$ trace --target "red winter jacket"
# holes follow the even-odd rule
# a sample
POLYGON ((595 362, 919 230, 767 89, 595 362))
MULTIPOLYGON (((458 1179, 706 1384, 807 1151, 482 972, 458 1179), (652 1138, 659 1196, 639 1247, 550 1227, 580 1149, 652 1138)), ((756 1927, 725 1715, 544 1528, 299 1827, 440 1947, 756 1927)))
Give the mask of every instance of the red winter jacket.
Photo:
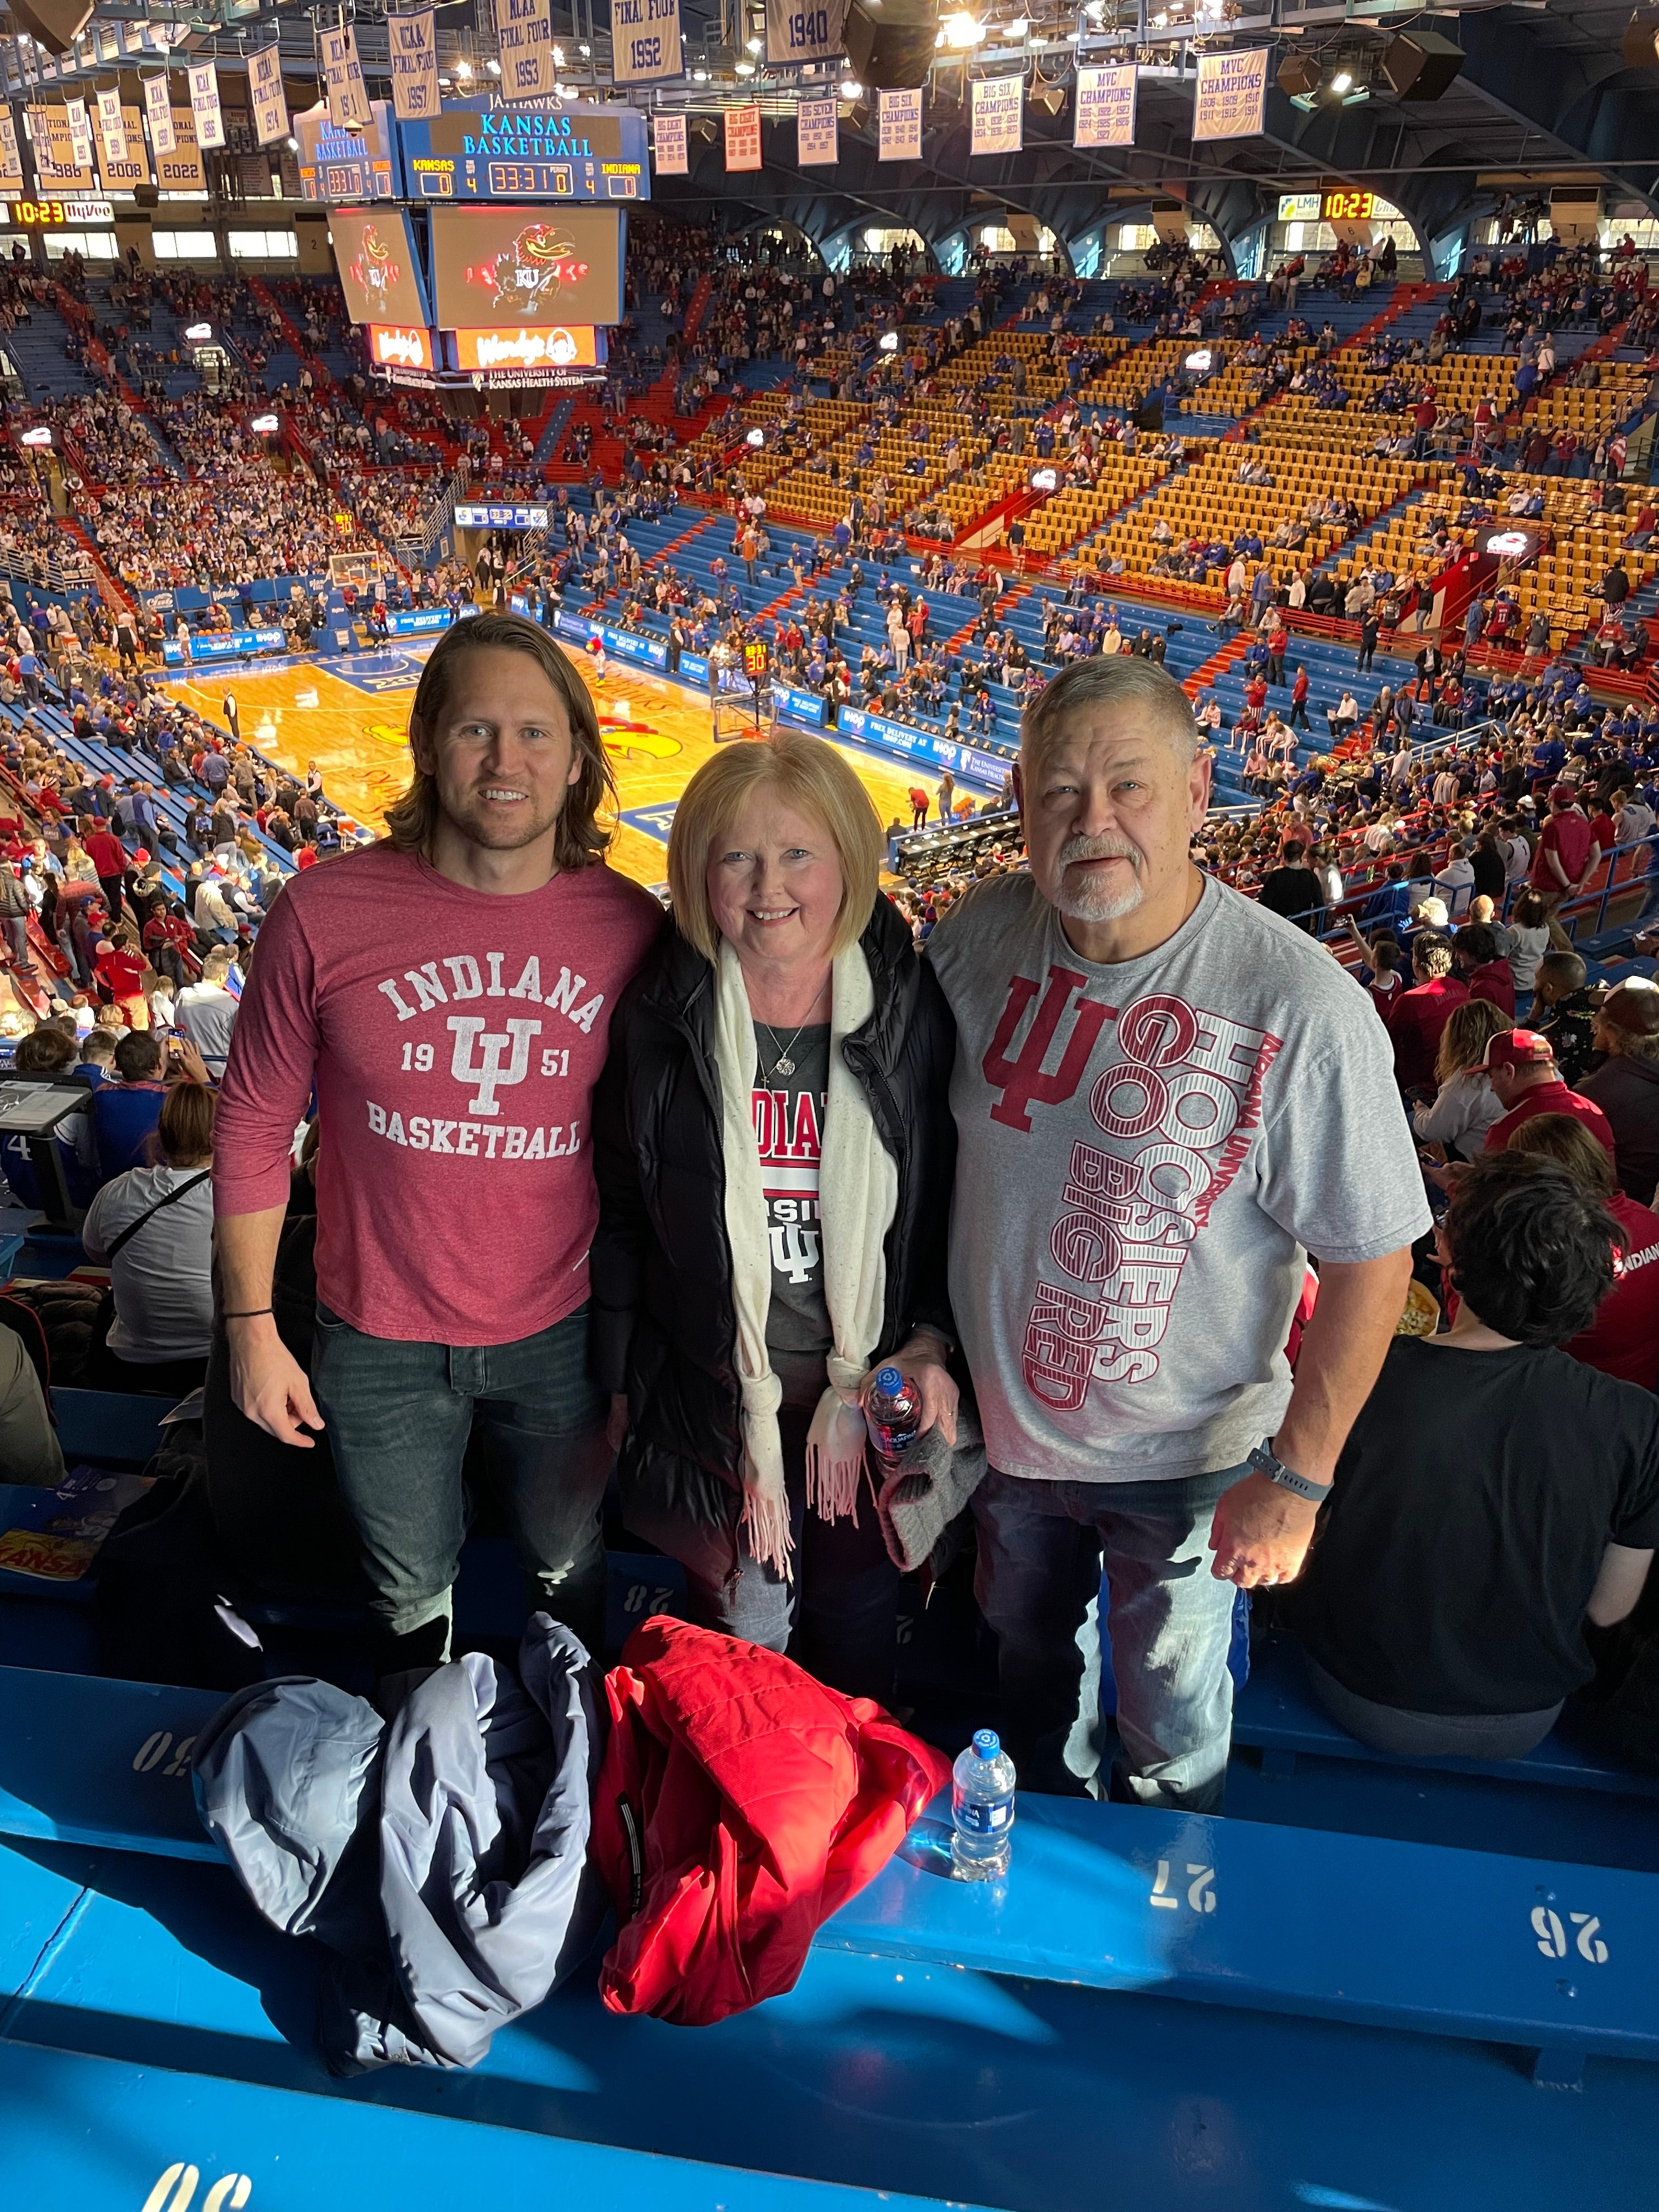
POLYGON ((601 1970, 601 1996, 612 2012, 645 2012, 681 2025, 711 2024, 795 1985, 816 1929, 884 1866, 923 1805, 949 1781, 947 1758, 908 1734, 872 1700, 849 1698, 818 1683, 792 1662, 752 1644, 670 1619, 655 1617, 635 1631, 606 1684, 611 1726, 593 1808, 592 1848, 617 1905, 621 1931, 601 1970))

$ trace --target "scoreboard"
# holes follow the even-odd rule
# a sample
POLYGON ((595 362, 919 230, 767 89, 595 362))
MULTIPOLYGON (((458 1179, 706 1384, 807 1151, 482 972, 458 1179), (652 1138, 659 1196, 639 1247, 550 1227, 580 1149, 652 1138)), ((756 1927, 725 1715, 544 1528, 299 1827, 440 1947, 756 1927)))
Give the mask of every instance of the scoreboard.
POLYGON ((303 198, 312 201, 358 204, 400 197, 396 142, 386 102, 374 101, 370 123, 360 132, 340 129, 330 122, 325 104, 294 116, 293 125, 299 148, 296 158, 303 198))
POLYGON ((515 108, 488 106, 446 106, 436 118, 398 125, 408 198, 450 203, 605 202, 642 200, 651 197, 646 121, 642 112, 619 107, 515 108))

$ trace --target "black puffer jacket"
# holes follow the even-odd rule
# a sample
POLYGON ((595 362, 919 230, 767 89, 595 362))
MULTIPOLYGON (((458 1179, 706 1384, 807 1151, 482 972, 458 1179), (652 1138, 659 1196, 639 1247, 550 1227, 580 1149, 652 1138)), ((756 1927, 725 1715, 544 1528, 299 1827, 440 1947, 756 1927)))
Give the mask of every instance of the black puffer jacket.
MULTIPOLYGON (((723 1583, 734 1571, 741 1483, 740 1387, 735 1364, 736 1325, 726 1233, 713 968, 671 927, 614 1011, 609 1060, 594 1099, 593 1127, 601 1216, 592 1254, 592 1350, 600 1387, 629 1396, 630 1429, 618 1467, 628 1526, 710 1581, 723 1583)), ((894 1351, 920 1321, 954 1335, 946 1288, 946 1231, 956 1146, 948 1097, 955 1029, 937 981, 917 957, 907 924, 882 895, 860 941, 872 973, 876 1012, 844 1045, 848 1066, 863 1085, 879 1138, 898 1164, 898 1202, 886 1247, 886 1318, 878 1352, 894 1351)))

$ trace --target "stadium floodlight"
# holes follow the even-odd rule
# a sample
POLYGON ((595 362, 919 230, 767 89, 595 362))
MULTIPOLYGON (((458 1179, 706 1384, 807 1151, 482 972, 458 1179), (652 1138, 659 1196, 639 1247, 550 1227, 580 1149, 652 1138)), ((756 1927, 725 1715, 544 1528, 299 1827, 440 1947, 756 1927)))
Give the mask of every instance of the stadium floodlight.
POLYGON ((749 62, 739 62, 735 64, 735 74, 741 78, 752 78, 756 73, 755 64, 749 62))
POLYGON ((848 100, 856 100, 862 95, 862 87, 857 81, 849 77, 842 81, 840 87, 840 94, 842 99, 848 100))
POLYGON ((473 73, 471 64, 464 59, 456 64, 455 74, 463 82, 471 80, 473 73))
POLYGON ((1345 69, 1337 72, 1331 79, 1331 90, 1339 94, 1346 94, 1352 88, 1353 82, 1352 71, 1345 69))
POLYGON ((946 15, 941 19, 940 38, 947 48, 963 52, 983 41, 986 35, 985 27, 969 12, 962 10, 946 15))
POLYGON ((746 40, 746 51, 752 56, 758 56, 763 52, 763 41, 757 37, 746 40))
MULTIPOLYGON (((485 68, 492 76, 499 77, 501 72, 500 61, 493 58, 486 62, 485 68)), ((562 64, 563 58, 562 52, 556 47, 555 52, 556 64, 562 64)))

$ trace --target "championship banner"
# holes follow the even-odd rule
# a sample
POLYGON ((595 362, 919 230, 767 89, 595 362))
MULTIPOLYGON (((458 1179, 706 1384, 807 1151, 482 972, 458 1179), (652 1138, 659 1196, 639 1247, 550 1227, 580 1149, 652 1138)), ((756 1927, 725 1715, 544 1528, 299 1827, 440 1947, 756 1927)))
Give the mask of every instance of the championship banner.
POLYGON ((75 165, 78 169, 91 172, 94 161, 94 147, 93 134, 85 100, 78 97, 66 100, 64 109, 75 165))
POLYGON ((679 0, 611 0, 612 73, 615 84, 624 85, 681 77, 684 74, 679 0))
POLYGON ((321 28, 319 33, 330 118, 337 130, 359 130, 372 119, 352 26, 343 24, 334 28, 321 28))
POLYGON ((878 95, 878 161, 921 159, 922 90, 919 88, 882 90, 878 95))
POLYGON ((800 0, 766 0, 766 36, 765 58, 769 66, 834 59, 842 53, 848 0, 818 0, 818 4, 803 8, 800 0))
POLYGON ((653 167, 658 175, 686 175, 690 173, 687 122, 686 115, 659 113, 653 118, 653 167))
POLYGON ((89 166, 83 167, 76 161, 67 113, 62 105, 36 105, 27 108, 38 186, 52 192, 89 192, 96 187, 89 166))
POLYGON ((171 191, 200 193, 206 190, 205 169, 196 138, 193 111, 188 106, 173 106, 169 112, 173 149, 166 155, 155 153, 155 182, 159 187, 171 191))
POLYGON ((1268 64, 1272 50, 1266 47, 1237 52, 1199 55, 1192 135, 1194 141, 1226 139, 1261 135, 1264 125, 1268 64))
POLYGON ((975 80, 972 85, 970 156, 1019 152, 1023 141, 1024 75, 1012 76, 975 80))
POLYGON ((215 64, 210 62, 190 66, 187 72, 191 100, 198 145, 204 149, 221 149, 226 143, 215 64))
POLYGON ((427 121, 439 115, 441 105, 435 36, 435 9, 428 8, 409 15, 388 15, 387 24, 394 115, 400 121, 427 121))
POLYGON ((495 0, 495 22, 501 70, 502 97, 508 101, 550 101, 555 96, 558 70, 555 59, 550 0, 495 0))
POLYGON ((0 194, 21 197, 25 189, 21 157, 15 125, 9 104, 0 104, 0 194))
POLYGON ((799 101, 796 112, 798 137, 798 167, 833 166, 838 162, 838 107, 834 99, 799 101))
POLYGON ((757 106, 728 108, 724 112, 725 137, 725 166, 726 173, 760 170, 763 167, 761 110, 757 106))
POLYGON ((1077 73, 1074 146, 1079 149, 1128 146, 1133 144, 1136 106, 1137 70, 1133 64, 1079 68, 1077 73))
POLYGON ((254 134, 258 145, 262 148, 286 139, 289 133, 289 112, 282 80, 279 43, 275 43, 248 56, 248 87, 254 134))
POLYGON ((149 127, 151 147, 158 159, 173 153, 176 143, 173 126, 168 79, 165 73, 144 82, 144 100, 149 127))
POLYGON ((105 95, 100 94, 96 121, 100 173, 105 187, 109 190, 132 191, 152 181, 145 151, 141 112, 136 106, 119 106, 120 139, 106 127, 103 107, 105 95))
POLYGON ((98 91, 96 97, 98 136, 100 142, 100 165, 107 185, 109 168, 125 167, 128 160, 126 126, 118 88, 98 91))

